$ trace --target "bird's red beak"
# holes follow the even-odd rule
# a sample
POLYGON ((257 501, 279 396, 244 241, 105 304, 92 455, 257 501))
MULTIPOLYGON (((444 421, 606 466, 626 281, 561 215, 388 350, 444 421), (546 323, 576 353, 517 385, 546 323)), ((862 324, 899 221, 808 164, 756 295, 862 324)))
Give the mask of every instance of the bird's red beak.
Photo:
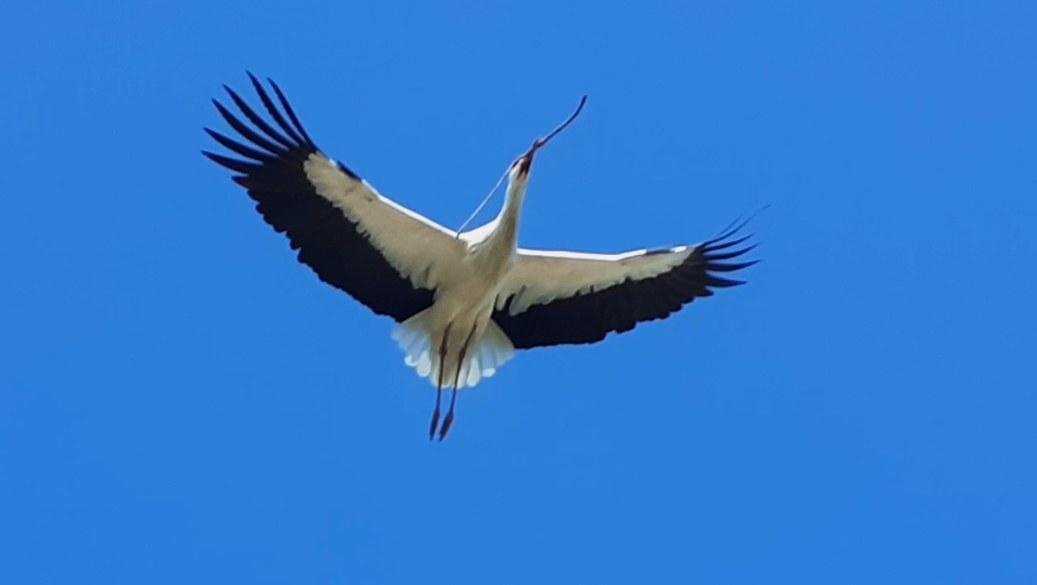
POLYGON ((531 150, 522 156, 517 162, 519 175, 525 176, 529 174, 530 169, 533 158, 534 152, 533 148, 531 150))
POLYGON ((528 175, 535 154, 538 149, 547 142, 541 138, 537 138, 526 153, 520 157, 517 163, 519 167, 518 170, 520 175, 528 175))

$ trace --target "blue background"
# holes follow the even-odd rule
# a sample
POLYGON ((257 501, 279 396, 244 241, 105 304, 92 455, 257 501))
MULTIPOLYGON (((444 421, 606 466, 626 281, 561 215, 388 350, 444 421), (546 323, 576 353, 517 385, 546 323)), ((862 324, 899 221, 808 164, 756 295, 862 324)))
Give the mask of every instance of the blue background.
POLYGON ((1035 313, 1037 154, 1037 5, 1032 2, 714 3, 527 2, 6 3, 0 10, 0 209, 0 583, 504 583, 557 582, 1034 583, 1037 579, 1035 313), (602 344, 522 352, 494 378, 460 397, 456 427, 442 445, 425 439, 433 392, 406 367, 388 335, 392 324, 318 281, 263 222, 225 172, 198 153, 213 146, 200 127, 226 128, 209 103, 225 82, 247 93, 246 68, 280 81, 316 142, 399 202, 457 228, 510 160, 590 94, 583 117, 537 158, 520 236, 523 246, 607 251, 701 241, 744 212, 771 204, 753 223, 762 263, 746 272, 750 283, 602 344))

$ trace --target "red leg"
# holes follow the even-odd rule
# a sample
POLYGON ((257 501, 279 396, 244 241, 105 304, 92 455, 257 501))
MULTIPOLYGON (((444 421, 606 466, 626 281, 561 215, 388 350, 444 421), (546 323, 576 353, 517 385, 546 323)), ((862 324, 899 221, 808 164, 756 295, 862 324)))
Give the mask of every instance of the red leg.
POLYGON ((450 405, 442 427, 441 426, 439 437, 440 442, 444 439, 452 424, 453 420, 460 375, 462 370, 468 347, 471 341, 475 331, 475 324, 474 324, 460 351, 454 378, 453 388, 450 405))
POLYGON ((445 330, 439 349, 439 361, 440 363, 438 375, 435 406, 430 424, 429 435, 430 442, 434 438, 440 416, 441 393, 443 382, 446 355, 447 351, 447 340, 450 328, 450 324, 448 324, 445 330))

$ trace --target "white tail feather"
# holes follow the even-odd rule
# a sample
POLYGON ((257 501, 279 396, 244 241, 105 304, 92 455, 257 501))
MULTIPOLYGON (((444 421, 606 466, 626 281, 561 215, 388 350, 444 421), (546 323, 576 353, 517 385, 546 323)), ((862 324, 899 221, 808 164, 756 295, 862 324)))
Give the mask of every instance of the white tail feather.
MULTIPOLYGON (((438 384, 439 374, 439 363, 438 348, 433 347, 433 341, 427 323, 430 312, 426 309, 394 327, 391 337, 405 353, 404 364, 414 368, 419 377, 426 378, 434 385, 438 384)), ((458 385, 460 388, 477 386, 481 379, 490 377, 506 362, 514 355, 514 348, 510 341, 500 328, 491 320, 481 338, 474 341, 468 349, 465 361, 461 366, 458 385)), ((443 378, 443 388, 453 388, 456 363, 451 363, 449 358, 443 378)))

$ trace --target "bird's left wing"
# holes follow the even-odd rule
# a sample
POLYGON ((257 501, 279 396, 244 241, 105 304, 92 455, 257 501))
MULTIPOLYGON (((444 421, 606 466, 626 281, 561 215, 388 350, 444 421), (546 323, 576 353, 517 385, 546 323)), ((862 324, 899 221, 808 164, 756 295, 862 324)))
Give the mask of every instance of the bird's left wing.
POLYGON ((205 156, 237 173, 232 180, 246 188, 261 215, 276 231, 286 233, 301 262, 312 268, 321 280, 347 292, 375 312, 402 321, 432 304, 437 286, 459 269, 466 245, 445 228, 383 196, 350 169, 324 155, 306 133, 278 86, 269 81, 281 106, 280 110, 256 78, 248 75, 273 124, 261 117, 230 88, 224 88, 251 127, 214 99, 215 106, 227 123, 250 144, 244 144, 209 129, 205 129, 218 143, 242 158, 235 158, 204 151, 205 156))
POLYGON ((750 236, 734 237, 742 226, 738 225, 710 240, 697 245, 655 250, 639 250, 615 255, 520 250, 510 271, 506 276, 496 300, 493 319, 518 349, 561 344, 592 343, 603 339, 610 332, 623 332, 631 329, 639 322, 664 318, 697 298, 713 295, 712 289, 736 286, 744 282, 720 277, 717 273, 729 273, 750 266, 756 262, 727 262, 746 253, 756 246, 741 246, 750 236))

